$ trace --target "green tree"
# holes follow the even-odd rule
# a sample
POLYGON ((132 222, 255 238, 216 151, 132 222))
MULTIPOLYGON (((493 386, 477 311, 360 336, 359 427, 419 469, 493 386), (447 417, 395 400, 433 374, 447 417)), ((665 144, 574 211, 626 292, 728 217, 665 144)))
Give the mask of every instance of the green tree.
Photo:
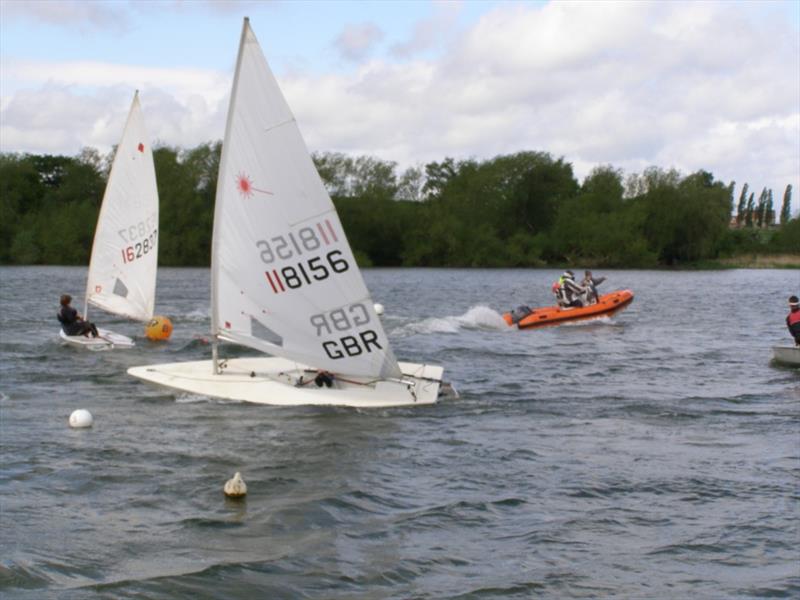
POLYGON ((206 145, 183 153, 176 148, 162 147, 156 148, 153 153, 160 200, 159 237, 159 265, 204 266, 209 264, 212 228, 214 192, 216 181, 214 165, 218 164, 219 145, 206 145))
POLYGON ((786 188, 784 193, 781 212, 780 219, 781 225, 785 225, 790 221, 791 217, 791 199, 792 187, 790 183, 786 188))
POLYGON ((745 183, 742 188, 740 194, 737 208, 736 219, 737 225, 740 226, 745 222, 745 214, 747 203, 747 195, 749 186, 748 183, 745 183))
POLYGON ((447 157, 440 163, 434 162, 428 163, 425 167, 425 183, 423 187, 423 193, 428 196, 432 196, 437 197, 441 194, 448 182, 456 176, 458 172, 458 168, 453 158, 447 157))
POLYGON ((768 192, 766 187, 761 192, 758 203, 755 210, 754 219, 756 226, 759 228, 763 227, 765 223, 765 219, 766 207, 768 196, 768 192))
POLYGON ((775 221, 775 214, 773 200, 773 194, 772 189, 768 189, 768 195, 765 207, 765 213, 764 222, 767 227, 774 225, 775 221))
POLYGON ((671 265, 715 257, 725 234, 730 215, 729 195, 726 186, 720 182, 715 182, 711 174, 701 170, 676 183, 667 178, 656 178, 657 183, 650 187, 643 198, 646 214, 644 222, 644 230, 652 250, 658 253, 659 259, 662 263, 671 265))
POLYGON ((418 202, 424 200, 424 192, 425 178, 422 168, 418 167, 409 167, 401 176, 398 183, 397 199, 402 200, 418 202))

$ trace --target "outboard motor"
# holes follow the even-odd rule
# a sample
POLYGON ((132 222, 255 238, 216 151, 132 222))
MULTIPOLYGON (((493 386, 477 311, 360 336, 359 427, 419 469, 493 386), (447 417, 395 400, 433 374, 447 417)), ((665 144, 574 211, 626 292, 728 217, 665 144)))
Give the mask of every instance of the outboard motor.
POLYGON ((511 311, 510 313, 512 324, 517 324, 521 320, 533 312, 527 305, 520 305, 511 311))

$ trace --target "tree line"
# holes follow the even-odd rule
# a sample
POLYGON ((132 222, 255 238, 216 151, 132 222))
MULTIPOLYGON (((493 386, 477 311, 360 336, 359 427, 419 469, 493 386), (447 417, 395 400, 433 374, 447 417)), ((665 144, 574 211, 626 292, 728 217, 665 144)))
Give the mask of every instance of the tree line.
MULTIPOLYGON (((771 191, 764 188, 757 204, 746 183, 742 188, 734 214, 733 183, 725 184, 705 170, 687 175, 653 166, 641 173, 628 175, 609 165, 597 167, 581 182, 576 179, 571 164, 544 152, 520 152, 484 160, 448 158, 399 172, 395 163, 367 156, 352 157, 339 153, 314 153, 314 162, 335 204, 356 257, 362 266, 532 267, 576 264, 603 267, 649 267, 687 265, 744 253, 797 253, 800 248, 800 219, 790 217, 791 185, 785 191, 778 226, 771 191)), ((84 149, 77 157, 0 153, 0 254, 1 264, 88 264, 96 221, 113 155, 101 156, 95 149, 84 149)), ((159 264, 170 266, 205 266, 209 264, 214 201, 222 143, 216 141, 187 150, 163 146, 153 150, 160 201, 159 264)))

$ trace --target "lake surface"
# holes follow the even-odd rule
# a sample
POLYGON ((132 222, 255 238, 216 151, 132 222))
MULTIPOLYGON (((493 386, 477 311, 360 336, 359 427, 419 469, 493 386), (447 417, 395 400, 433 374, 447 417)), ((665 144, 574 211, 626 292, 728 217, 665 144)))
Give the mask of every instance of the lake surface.
MULTIPOLYGON (((631 287, 635 303, 612 319, 539 330, 515 331, 502 324, 500 313, 518 304, 549 305, 555 270, 366 270, 365 278, 375 301, 386 305, 385 325, 399 360, 440 363, 462 397, 428 407, 381 410, 270 407, 165 393, 127 376, 129 365, 209 358, 209 273, 201 269, 161 269, 156 312, 170 316, 176 329, 168 344, 141 339, 142 327, 90 310, 92 321, 138 338, 134 350, 90 354, 59 345, 55 315, 60 293, 71 293, 81 311, 86 268, 0 268, 0 303, 4 324, 0 345, 0 595, 4 598, 519 598, 542 597, 701 598, 800 597, 800 371, 771 364, 771 346, 791 342, 784 324, 787 296, 800 291, 800 272, 783 270, 701 272, 595 271, 608 277, 600 292, 631 287), (250 488, 244 502, 225 500, 221 486, 239 470, 250 488), (66 420, 76 408, 88 408, 96 418, 92 430, 70 430, 66 420)), ((228 345, 226 355, 246 354, 228 345)))

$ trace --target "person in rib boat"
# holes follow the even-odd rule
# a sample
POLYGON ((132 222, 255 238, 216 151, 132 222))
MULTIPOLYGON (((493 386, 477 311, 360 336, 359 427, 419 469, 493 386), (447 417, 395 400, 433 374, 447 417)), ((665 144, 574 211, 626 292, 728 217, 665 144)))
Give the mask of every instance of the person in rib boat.
POLYGON ((591 270, 585 270, 584 277, 580 284, 586 291, 587 304, 596 304, 599 300, 599 295, 596 288, 601 283, 606 280, 605 276, 597 278, 593 276, 591 270))
POLYGON ((71 306, 72 297, 68 294, 63 294, 60 299, 60 309, 57 315, 59 321, 65 334, 69 336, 77 336, 82 335, 87 337, 90 335, 94 338, 98 337, 98 330, 94 324, 83 319, 76 309, 71 306))
POLYGON ((586 299, 587 291, 585 287, 575 281, 574 275, 571 270, 566 270, 559 280, 559 285, 556 294, 558 305, 562 308, 581 307, 586 304, 586 299))

